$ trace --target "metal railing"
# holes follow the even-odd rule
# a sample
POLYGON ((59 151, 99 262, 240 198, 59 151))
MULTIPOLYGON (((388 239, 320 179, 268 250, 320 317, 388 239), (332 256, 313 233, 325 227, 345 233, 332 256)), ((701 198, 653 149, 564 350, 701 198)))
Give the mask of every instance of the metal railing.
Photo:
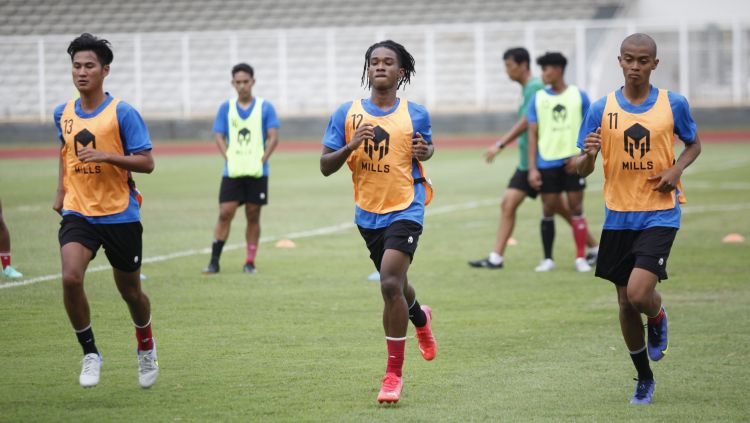
MULTIPOLYGON (((104 89, 136 106, 147 118, 187 118, 212 116, 220 103, 234 95, 230 82, 230 67, 243 60, 255 68, 257 83, 253 92, 272 101, 281 115, 329 115, 339 103, 368 94, 360 84, 365 49, 375 41, 390 38, 400 42, 415 56, 417 73, 401 95, 427 106, 432 113, 512 110, 518 106, 519 88, 506 77, 501 53, 509 47, 524 46, 532 53, 532 58, 548 50, 560 51, 568 57, 567 79, 588 91, 593 100, 623 83, 616 59, 623 36, 638 31, 651 34, 657 41, 661 63, 653 76, 655 85, 681 92, 695 105, 750 105, 750 23, 743 21, 655 21, 597 20, 593 21, 545 21, 480 24, 322 28, 267 31, 115 34, 96 34, 112 41, 115 58, 104 89)), ((0 36, 0 121, 32 120, 49 121, 54 107, 75 95, 66 47, 75 34, 52 36, 0 36)), ((532 64, 532 71, 538 75, 538 68, 532 64)))

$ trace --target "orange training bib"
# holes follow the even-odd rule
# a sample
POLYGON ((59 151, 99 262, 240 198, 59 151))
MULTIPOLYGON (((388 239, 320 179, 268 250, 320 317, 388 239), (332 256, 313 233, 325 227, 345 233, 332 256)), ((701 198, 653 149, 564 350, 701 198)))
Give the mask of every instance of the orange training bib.
MULTIPOLYGON (((601 151, 604 167, 604 197, 607 208, 614 211, 629 212, 667 210, 675 207, 675 192, 664 193, 653 190, 658 181, 649 181, 648 178, 672 166, 675 160, 674 147, 674 120, 666 90, 659 90, 657 100, 650 110, 637 114, 630 113, 622 109, 618 103, 614 92, 608 94, 601 124, 601 151)), ((684 196, 680 194, 680 202, 684 203, 684 196)), ((682 191, 681 184, 677 188, 682 191)))
POLYGON ((78 158, 78 151, 84 147, 121 155, 125 155, 120 135, 116 111, 119 99, 114 99, 97 116, 90 118, 81 118, 75 112, 75 99, 68 102, 61 117, 60 125, 65 143, 61 151, 64 170, 64 184, 65 194, 63 208, 90 217, 110 215, 122 212, 129 206, 129 171, 107 163, 83 163, 78 158))
MULTIPOLYGON (((401 99, 399 105, 393 113, 385 116, 372 116, 365 111, 360 100, 354 100, 347 114, 345 133, 345 140, 347 144, 351 141, 355 131, 362 123, 371 123, 374 127, 375 137, 364 141, 348 158, 347 163, 352 172, 355 202, 363 210, 374 213, 382 214, 406 209, 414 200, 414 179, 412 175, 412 152, 411 141, 413 133, 413 126, 406 99, 401 99)), ((432 197, 432 190, 428 183, 424 183, 427 190, 426 205, 432 197)), ((423 175, 421 164, 417 163, 421 174, 423 175)))

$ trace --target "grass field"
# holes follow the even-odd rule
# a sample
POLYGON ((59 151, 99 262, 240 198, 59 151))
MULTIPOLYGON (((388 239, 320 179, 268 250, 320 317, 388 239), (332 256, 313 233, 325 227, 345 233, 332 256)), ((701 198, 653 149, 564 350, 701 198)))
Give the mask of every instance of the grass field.
MULTIPOLYGON (((404 395, 396 407, 379 406, 375 400, 386 359, 378 284, 365 280, 372 270, 363 241, 351 224, 353 213, 350 173, 343 171, 325 180, 318 171, 318 153, 280 153, 273 157, 269 207, 262 209, 263 238, 256 275, 242 274, 244 222, 237 217, 228 244, 241 247, 224 252, 221 275, 206 278, 200 274, 209 254, 195 252, 211 245, 221 164, 217 155, 158 157, 154 174, 136 176, 144 195, 144 258, 185 255, 143 265, 144 287, 151 300, 162 374, 153 390, 139 389, 132 325, 108 270, 87 273, 86 284, 98 346, 105 359, 100 386, 86 391, 77 385, 81 352, 63 309, 59 278, 0 290, 0 346, 0 421, 397 421, 659 421, 750 421, 750 269, 748 244, 722 244, 722 236, 733 231, 750 237, 750 144, 709 144, 683 178, 689 201, 669 264, 670 279, 659 286, 670 312, 670 355, 653 366, 658 383, 652 407, 629 406, 635 373, 619 331, 615 290, 608 282, 573 272, 573 244, 571 230, 559 218, 555 253, 558 269, 547 275, 531 271, 541 257, 538 221, 541 205, 528 201, 522 206, 515 236, 519 243, 506 252, 507 267, 501 271, 471 270, 465 261, 485 256, 492 246, 498 215, 497 203, 516 162, 516 151, 506 151, 492 167, 483 163, 480 150, 439 150, 427 167, 437 190, 410 274, 421 303, 431 305, 435 311, 434 329, 441 350, 433 363, 421 360, 414 338, 407 342, 404 395), (272 241, 295 232, 296 249, 275 249, 272 241)), ((58 218, 50 208, 56 181, 56 160, 0 160, 0 195, 12 236, 14 265, 30 279, 59 273, 58 218)), ((586 202, 588 219, 597 236, 602 223, 601 170, 597 168, 586 202)), ((91 266, 107 264, 102 251, 91 266)))

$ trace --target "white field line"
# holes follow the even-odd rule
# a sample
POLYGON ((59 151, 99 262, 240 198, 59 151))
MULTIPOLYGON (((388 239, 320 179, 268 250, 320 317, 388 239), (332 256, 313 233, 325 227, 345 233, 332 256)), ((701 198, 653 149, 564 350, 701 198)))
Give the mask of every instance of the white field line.
MULTIPOLYGON (((282 236, 277 236, 261 237, 260 243, 268 243, 277 241, 280 239, 296 239, 328 235, 356 227, 353 222, 340 223, 341 224, 288 233, 282 236)), ((499 199, 493 198, 431 208, 427 208, 426 216, 431 216, 450 213, 458 211, 469 210, 490 205, 499 204, 499 199)), ((192 249, 156 256, 150 257, 143 259, 142 263, 146 264, 163 262, 178 258, 199 255, 210 254, 211 248, 207 248, 192 249)), ((0 285, 0 289, 24 286, 52 280, 57 280, 62 277, 61 273, 56 273, 19 281, 5 283, 0 285)), ((99 272, 111 269, 110 265, 99 265, 88 268, 87 273, 99 272)), ((244 248, 244 243, 225 245, 224 250, 233 250, 244 248)))
MULTIPOLYGON (((282 239, 296 239, 327 235, 356 227, 353 222, 346 222, 341 224, 288 233, 282 236, 261 237, 260 243, 266 243, 272 242, 282 239)), ((454 204, 431 208, 427 208, 426 216, 432 216, 474 209, 499 204, 499 198, 489 198, 460 204, 454 204)), ((750 203, 738 203, 736 204, 724 204, 700 206, 684 206, 682 211, 686 214, 713 212, 723 212, 738 211, 750 209, 750 203)), ((178 258, 211 253, 211 248, 200 248, 181 251, 163 255, 150 257, 143 260, 143 264, 163 262, 178 258)), ((57 273, 19 281, 0 284, 0 289, 30 285, 47 281, 61 279, 61 273, 57 273)), ((87 273, 99 272, 111 269, 110 265, 100 265, 88 268, 87 273)), ((242 243, 226 245, 224 250, 233 250, 245 247, 242 243)))

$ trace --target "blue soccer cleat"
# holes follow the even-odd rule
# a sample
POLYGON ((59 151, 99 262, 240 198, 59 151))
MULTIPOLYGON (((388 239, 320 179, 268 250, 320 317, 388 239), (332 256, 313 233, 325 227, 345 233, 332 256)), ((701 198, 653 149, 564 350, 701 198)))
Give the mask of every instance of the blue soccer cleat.
POLYGON ((668 348, 668 328, 666 311, 663 306, 661 310, 664 314, 663 317, 658 324, 647 323, 647 328, 648 340, 647 345, 648 355, 652 361, 659 361, 667 354, 668 348))
POLYGON ((652 379, 647 379, 645 380, 637 380, 634 394, 630 401, 630 404, 651 405, 656 382, 652 379))

